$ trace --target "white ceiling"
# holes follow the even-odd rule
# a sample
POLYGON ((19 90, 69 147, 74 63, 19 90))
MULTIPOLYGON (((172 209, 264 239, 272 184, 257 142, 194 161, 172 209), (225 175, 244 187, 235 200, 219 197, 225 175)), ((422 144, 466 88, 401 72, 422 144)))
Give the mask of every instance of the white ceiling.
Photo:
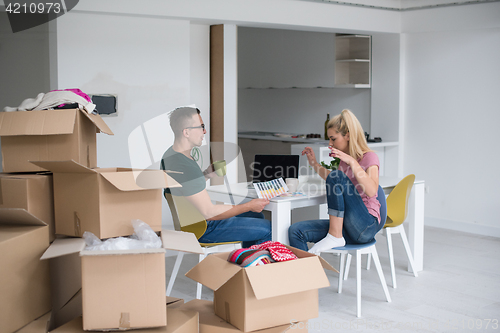
POLYGON ((313 1, 329 2, 333 4, 348 5, 381 9, 390 10, 400 10, 400 11, 439 7, 446 6, 451 6, 483 3, 500 1, 500 0, 339 0, 341 1, 333 0, 315 0, 313 1))

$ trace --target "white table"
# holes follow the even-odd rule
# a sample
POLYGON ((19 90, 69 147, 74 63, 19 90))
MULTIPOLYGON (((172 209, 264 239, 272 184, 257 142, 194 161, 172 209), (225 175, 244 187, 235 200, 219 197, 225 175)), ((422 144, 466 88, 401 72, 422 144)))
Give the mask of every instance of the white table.
MULTIPOLYGON (((326 194, 324 182, 320 177, 306 177, 300 180, 299 189, 306 196, 286 197, 278 197, 271 199, 265 210, 271 211, 272 233, 272 240, 280 242, 284 244, 288 244, 288 229, 291 224, 291 211, 296 208, 318 206, 320 210, 320 218, 328 218, 326 206, 326 194)), ((423 270, 424 230, 424 190, 425 182, 422 180, 416 180, 413 187, 410 199, 410 209, 407 220, 409 227, 408 237, 415 263, 415 269, 419 271, 423 270)), ((248 188, 247 183, 239 183, 237 184, 230 184, 230 189, 236 204, 245 202, 257 197, 256 191, 248 188)), ((226 184, 206 187, 212 201, 229 203, 230 199, 226 184)), ((394 187, 400 180, 399 178, 380 177, 379 183, 386 194, 390 193, 394 187)))

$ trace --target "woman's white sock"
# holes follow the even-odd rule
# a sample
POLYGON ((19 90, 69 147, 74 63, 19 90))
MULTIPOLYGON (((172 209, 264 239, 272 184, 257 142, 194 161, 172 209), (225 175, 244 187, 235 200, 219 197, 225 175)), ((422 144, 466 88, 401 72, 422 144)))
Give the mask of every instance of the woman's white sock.
POLYGON ((345 241, 344 237, 339 238, 335 237, 329 233, 328 232, 327 236, 315 244, 308 252, 311 253, 315 254, 319 254, 324 251, 327 250, 338 247, 341 247, 345 245, 345 241))

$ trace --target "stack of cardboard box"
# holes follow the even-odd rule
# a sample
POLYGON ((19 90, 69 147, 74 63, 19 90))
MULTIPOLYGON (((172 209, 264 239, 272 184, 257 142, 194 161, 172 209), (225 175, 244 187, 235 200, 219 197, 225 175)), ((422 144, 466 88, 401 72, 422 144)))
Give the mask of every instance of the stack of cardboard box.
POLYGON ((166 321, 164 249, 137 251, 123 254, 95 253, 82 256, 81 264, 78 253, 84 244, 81 237, 86 230, 101 238, 133 235, 132 219, 144 220, 155 231, 161 231, 161 212, 162 188, 177 184, 161 170, 136 170, 120 168, 98 169, 96 154, 96 133, 113 134, 99 115, 93 115, 78 109, 0 113, 0 129, 3 171, 0 175, 0 292, 0 332, 13 332, 51 311, 49 325, 52 329, 81 314, 83 305, 84 321, 88 322, 86 329, 105 329, 164 326, 166 321), (132 304, 136 307, 120 313, 118 319, 109 314, 113 324, 102 323, 100 309, 115 310, 117 302, 132 304), (123 293, 121 300, 112 293, 123 293), (43 258, 52 260, 39 260, 47 249, 43 258))
POLYGON ((165 248, 194 253, 203 252, 194 234, 161 230, 161 214, 162 188, 179 186, 167 173, 159 170, 136 170, 121 168, 97 168, 95 133, 113 134, 100 117, 75 109, 0 113, 0 129, 4 172, 0 177, 0 332, 72 332, 122 330, 134 329, 138 332, 204 332, 208 333, 253 331, 261 333, 282 332, 293 330, 307 331, 307 320, 318 316, 318 289, 330 285, 323 269, 335 270, 318 256, 289 247, 300 259, 263 266, 246 268, 227 262, 227 253, 208 256, 186 275, 214 290, 214 302, 195 300, 188 303, 165 301, 165 248), (130 235, 134 232, 131 221, 136 219, 144 221, 156 232, 161 232, 163 248, 157 249, 106 251, 86 251, 82 235, 87 230, 101 239, 130 235))
POLYGON ((78 110, 52 110, 50 111, 16 112, 0 112, 0 130, 3 172, 0 176, 0 262, 1 269, 0 280, 0 332, 13 332, 52 310, 50 286, 49 262, 38 260, 56 236, 52 175, 29 161, 33 160, 72 159, 89 167, 96 167, 96 132, 102 131, 113 134, 99 116, 87 114, 78 110))

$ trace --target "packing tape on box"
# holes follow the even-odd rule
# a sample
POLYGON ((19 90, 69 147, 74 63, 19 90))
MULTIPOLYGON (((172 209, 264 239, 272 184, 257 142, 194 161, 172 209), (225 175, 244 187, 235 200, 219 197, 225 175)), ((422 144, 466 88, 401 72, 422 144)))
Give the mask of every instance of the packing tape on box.
POLYGON ((122 312, 121 315, 119 326, 120 329, 129 329, 130 327, 130 314, 127 312, 122 312))

